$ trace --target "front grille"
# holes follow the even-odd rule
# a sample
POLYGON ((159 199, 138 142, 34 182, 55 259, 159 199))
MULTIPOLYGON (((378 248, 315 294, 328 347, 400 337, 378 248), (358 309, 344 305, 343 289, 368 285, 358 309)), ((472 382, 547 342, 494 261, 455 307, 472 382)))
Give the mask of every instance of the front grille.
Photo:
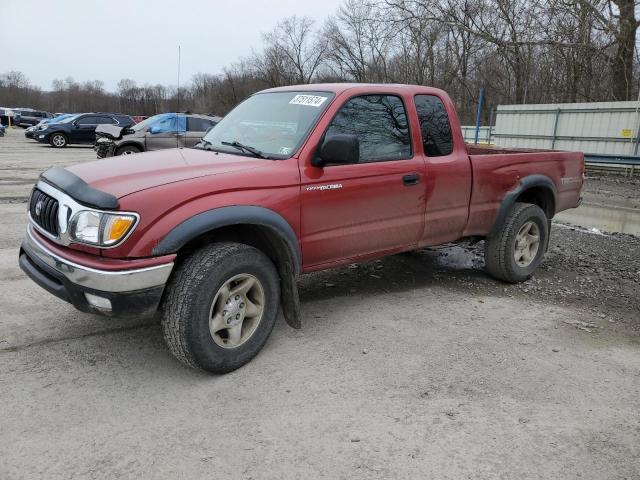
POLYGON ((46 194, 38 189, 34 189, 31 198, 29 207, 30 215, 34 222, 46 231, 55 236, 57 236, 59 232, 58 221, 58 201, 54 198, 46 194))

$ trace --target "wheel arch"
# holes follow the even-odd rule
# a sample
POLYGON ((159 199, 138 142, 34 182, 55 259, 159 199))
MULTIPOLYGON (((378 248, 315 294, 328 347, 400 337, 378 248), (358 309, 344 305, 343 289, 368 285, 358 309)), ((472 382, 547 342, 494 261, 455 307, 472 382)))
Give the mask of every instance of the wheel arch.
POLYGON ((530 203, 539 206, 545 213, 549 223, 555 214, 556 204, 556 188, 552 180, 548 177, 544 175, 531 175, 521 179, 517 186, 506 194, 501 203, 490 234, 494 234, 500 229, 512 207, 518 202, 530 203))
POLYGON ((66 131, 62 130, 55 130, 57 131, 50 132, 47 137, 47 142, 50 143, 53 136, 59 134, 64 136, 68 145, 70 142, 70 137, 68 133, 66 131))
POLYGON ((281 303, 286 322, 296 329, 301 327, 299 299, 295 277, 300 273, 302 264, 300 250, 296 234, 288 222, 277 213, 267 208, 255 206, 230 206, 209 210, 196 215, 184 221, 172 229, 153 249, 153 255, 178 254, 177 264, 188 257, 190 253, 204 245, 220 241, 233 241, 250 245, 262 251, 272 260, 278 271, 281 282, 281 303))
POLYGON ((115 151, 116 155, 119 153, 116 153, 120 151, 124 148, 129 147, 135 147, 140 152, 145 152, 146 150, 144 145, 140 142, 131 141, 127 141, 116 146, 115 151))

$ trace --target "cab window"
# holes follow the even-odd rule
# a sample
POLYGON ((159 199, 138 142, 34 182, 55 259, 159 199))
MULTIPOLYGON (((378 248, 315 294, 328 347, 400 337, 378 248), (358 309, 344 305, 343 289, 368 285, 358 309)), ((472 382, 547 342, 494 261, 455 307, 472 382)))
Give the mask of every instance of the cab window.
POLYGON ((437 96, 431 95, 416 95, 415 100, 416 108, 419 119, 424 151, 425 154, 430 157, 445 156, 452 153, 453 148, 451 127, 446 110, 442 102, 437 96))
POLYGON ((326 133, 327 136, 335 134, 349 134, 354 135, 358 138, 360 146, 360 163, 407 159, 412 156, 408 122, 405 108, 402 101, 399 97, 391 95, 366 95, 350 99, 339 111, 332 121, 326 133))

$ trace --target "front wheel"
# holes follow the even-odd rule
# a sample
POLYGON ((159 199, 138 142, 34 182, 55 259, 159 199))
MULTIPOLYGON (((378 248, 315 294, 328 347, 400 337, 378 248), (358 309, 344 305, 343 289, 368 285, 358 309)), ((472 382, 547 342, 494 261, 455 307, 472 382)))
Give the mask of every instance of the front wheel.
POLYGON ((185 365, 215 373, 226 373, 236 369, 250 361, 265 344, 274 326, 279 306, 279 280, 275 266, 265 254, 251 246, 235 243, 217 243, 205 247, 195 252, 179 266, 168 286, 163 303, 162 324, 165 341, 173 355, 185 365))
POLYGON ((116 156, 123 155, 129 155, 133 154, 140 153, 140 149, 134 146, 126 146, 119 148, 116 152, 116 156))
POLYGON ((56 133, 52 134, 49 141, 51 146, 55 147, 56 148, 62 148, 67 146, 68 142, 67 138, 64 134, 60 133, 56 133))
POLYGON ((549 235, 549 224, 546 216, 542 209, 536 205, 525 203, 516 203, 507 216, 504 223, 498 232, 486 238, 484 252, 486 269, 495 278, 512 283, 522 282, 528 279, 543 259, 549 235))

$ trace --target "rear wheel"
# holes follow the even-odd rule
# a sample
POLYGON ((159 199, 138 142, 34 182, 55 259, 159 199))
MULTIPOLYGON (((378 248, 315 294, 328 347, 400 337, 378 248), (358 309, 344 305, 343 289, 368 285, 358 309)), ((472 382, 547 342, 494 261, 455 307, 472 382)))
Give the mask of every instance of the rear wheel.
POLYGON ((141 150, 135 146, 129 145, 130 146, 126 146, 119 148, 116 152, 116 156, 121 155, 129 155, 137 153, 140 153, 141 150))
POLYGON ((516 203, 507 216, 504 223, 498 232, 486 238, 485 243, 485 263, 487 271, 494 277, 512 283, 521 282, 529 278, 543 259, 549 233, 549 224, 546 216, 542 209, 536 205, 525 203, 516 203))
POLYGON ((172 354, 183 363, 194 368, 199 368, 215 373, 225 373, 236 369, 250 361, 265 344, 274 326, 279 306, 279 280, 275 266, 265 254, 251 246, 235 243, 218 243, 203 248, 195 252, 181 264, 169 283, 163 304, 162 319, 164 338, 172 354))
POLYGON ((60 133, 55 133, 50 136, 50 137, 49 141, 50 145, 56 148, 62 148, 67 146, 68 142, 67 138, 64 134, 60 133))

